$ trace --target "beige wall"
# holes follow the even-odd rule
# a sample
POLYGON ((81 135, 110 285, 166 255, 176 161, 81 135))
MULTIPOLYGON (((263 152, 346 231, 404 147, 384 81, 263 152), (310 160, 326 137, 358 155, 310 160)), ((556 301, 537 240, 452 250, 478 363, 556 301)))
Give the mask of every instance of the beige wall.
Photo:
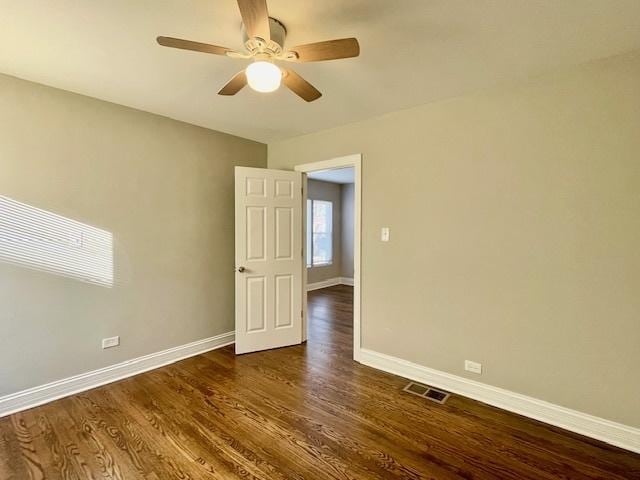
POLYGON ((636 53, 582 66, 515 86, 401 111, 370 120, 269 145, 269 167, 282 168, 354 153, 363 153, 362 314, 364 347, 640 428, 640 382, 637 370, 640 359, 640 56, 636 53), (483 363, 483 376, 463 371, 465 358, 483 363), (391 242, 379 242, 380 227, 391 227, 391 242))
POLYGON ((332 210, 333 218, 333 227, 332 231, 333 245, 333 260, 331 265, 311 267, 307 268, 308 275, 307 280, 308 283, 314 283, 336 278, 341 276, 341 260, 342 256, 341 249, 341 193, 340 184, 308 179, 307 195, 309 199, 331 201, 333 204, 332 210))
POLYGON ((67 278, 0 264, 0 396, 15 391, 229 331, 234 329, 234 308, 233 165, 264 167, 267 161, 265 145, 104 102, 0 75, 0 194, 112 232, 115 240, 115 287, 110 289, 67 278), (101 338, 120 334, 122 346, 103 351, 100 346, 101 338))
POLYGON ((354 208, 354 184, 342 184, 341 187, 341 276, 347 278, 354 278, 354 229, 355 225, 354 208))

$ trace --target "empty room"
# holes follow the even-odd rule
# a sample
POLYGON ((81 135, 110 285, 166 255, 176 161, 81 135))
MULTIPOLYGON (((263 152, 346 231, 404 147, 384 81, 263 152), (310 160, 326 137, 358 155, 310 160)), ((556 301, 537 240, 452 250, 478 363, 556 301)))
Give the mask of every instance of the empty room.
POLYGON ((640 0, 111 0, 0 0, 0 480, 399 479, 640 480, 640 248, 640 0))

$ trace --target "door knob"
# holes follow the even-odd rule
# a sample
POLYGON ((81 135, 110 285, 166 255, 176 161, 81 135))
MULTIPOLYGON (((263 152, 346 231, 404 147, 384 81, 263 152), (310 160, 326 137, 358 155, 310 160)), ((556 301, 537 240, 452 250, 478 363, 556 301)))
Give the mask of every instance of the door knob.
POLYGON ((242 273, 245 271, 245 267, 241 266, 237 268, 237 272, 242 273))

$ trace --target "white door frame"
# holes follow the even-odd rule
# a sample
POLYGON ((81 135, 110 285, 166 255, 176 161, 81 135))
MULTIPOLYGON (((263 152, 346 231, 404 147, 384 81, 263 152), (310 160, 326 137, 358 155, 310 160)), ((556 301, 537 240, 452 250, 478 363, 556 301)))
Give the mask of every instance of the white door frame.
MULTIPOLYGON (((354 281, 353 326, 353 353, 355 361, 360 361, 361 341, 361 203, 362 181, 361 172, 362 154, 353 154, 328 160, 296 165, 293 170, 305 173, 331 169, 353 167, 355 176, 354 189, 354 281)), ((308 325, 307 320, 307 273, 306 260, 303 260, 303 323, 302 327, 303 341, 307 340, 308 325)), ((307 175, 303 177, 303 203, 302 207, 303 215, 303 243, 304 259, 306 259, 306 211, 307 189, 307 175)))

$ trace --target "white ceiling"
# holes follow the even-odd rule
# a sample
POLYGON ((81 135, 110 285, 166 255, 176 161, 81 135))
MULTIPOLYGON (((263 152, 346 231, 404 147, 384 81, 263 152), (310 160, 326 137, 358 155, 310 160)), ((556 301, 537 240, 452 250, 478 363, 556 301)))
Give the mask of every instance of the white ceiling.
POLYGON ((360 58, 295 66, 298 71, 325 94, 321 99, 309 105, 284 88, 273 94, 258 94, 246 88, 234 97, 220 97, 215 92, 247 61, 160 47, 154 42, 157 35, 176 36, 240 49, 240 19, 235 0, 0 0, 0 72, 249 138, 268 142, 353 122, 388 112, 458 95, 514 79, 537 74, 566 65, 575 64, 640 48, 640 0, 269 0, 269 12, 289 28, 288 45, 352 36, 359 38, 362 53, 360 58))
POLYGON ((352 166, 347 168, 342 168, 310 172, 307 174, 308 178, 332 183, 345 184, 354 183, 355 179, 354 170, 352 166))

